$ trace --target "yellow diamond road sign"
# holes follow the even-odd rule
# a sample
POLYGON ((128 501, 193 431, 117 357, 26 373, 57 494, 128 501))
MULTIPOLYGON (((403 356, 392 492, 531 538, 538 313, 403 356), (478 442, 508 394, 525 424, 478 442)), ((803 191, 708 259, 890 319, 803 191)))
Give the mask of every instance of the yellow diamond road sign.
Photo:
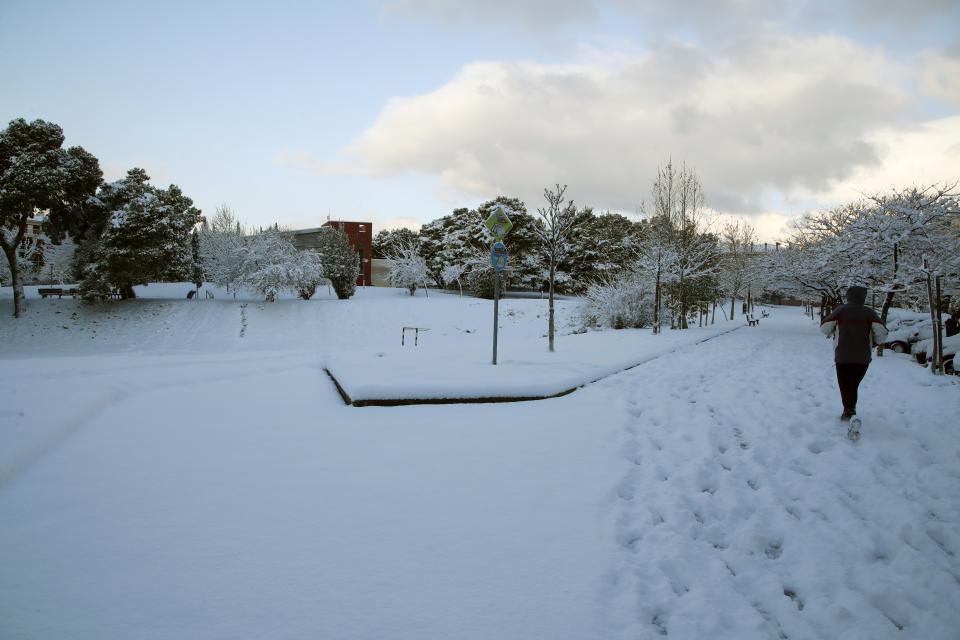
POLYGON ((511 229, 513 225, 506 213, 502 207, 497 207, 486 220, 485 224, 496 240, 502 240, 511 229))

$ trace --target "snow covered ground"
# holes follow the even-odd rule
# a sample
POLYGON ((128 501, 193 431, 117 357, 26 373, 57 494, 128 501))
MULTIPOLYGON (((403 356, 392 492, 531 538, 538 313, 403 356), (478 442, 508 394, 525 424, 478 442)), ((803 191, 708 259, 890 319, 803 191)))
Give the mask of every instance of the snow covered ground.
MULTIPOLYGON (((872 365, 861 390, 862 440, 855 446, 843 437, 829 343, 797 309, 774 309, 770 319, 675 351, 558 399, 526 403, 354 408, 345 406, 321 368, 325 360, 363 349, 396 348, 400 325, 431 326, 427 344, 468 350, 489 344, 490 302, 444 295, 411 298, 393 290, 363 290, 353 300, 278 301, 182 301, 186 288, 149 286, 147 299, 88 309, 71 300, 31 300, 24 319, 0 319, 0 638, 660 638, 956 638, 960 620, 960 451, 958 378, 936 378, 904 356, 890 354, 872 365)), ((503 304, 505 352, 542 339, 545 301, 514 299, 503 304)), ((598 358, 625 358, 671 336, 636 332, 600 337, 598 358)), ((574 350, 576 336, 560 335, 557 354, 574 350)), ((564 302, 560 318, 570 318, 575 301, 564 302)))

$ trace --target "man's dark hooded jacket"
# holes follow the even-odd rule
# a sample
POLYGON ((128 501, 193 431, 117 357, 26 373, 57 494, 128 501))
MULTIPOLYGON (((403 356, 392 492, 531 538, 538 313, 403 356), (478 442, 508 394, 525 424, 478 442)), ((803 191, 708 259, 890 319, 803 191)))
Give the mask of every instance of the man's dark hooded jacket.
POLYGON ((887 330, 874 310, 864 305, 867 292, 866 288, 854 286, 847 290, 847 303, 838 307, 821 322, 821 331, 829 337, 836 334, 835 363, 869 364, 871 360, 871 336, 877 345, 886 340, 887 330))

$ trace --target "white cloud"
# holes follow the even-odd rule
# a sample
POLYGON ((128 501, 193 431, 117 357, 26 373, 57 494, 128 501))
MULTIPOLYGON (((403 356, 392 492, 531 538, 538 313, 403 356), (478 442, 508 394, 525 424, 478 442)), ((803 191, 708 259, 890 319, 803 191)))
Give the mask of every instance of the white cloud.
POLYGON ((960 114, 907 127, 881 129, 871 134, 871 143, 882 150, 882 162, 877 166, 868 168, 860 167, 844 180, 834 183, 828 189, 796 193, 800 197, 806 197, 829 203, 838 203, 858 199, 866 195, 877 194, 891 189, 912 186, 929 186, 936 183, 953 183, 960 180, 960 114))
POLYGON ((930 50, 917 56, 917 63, 920 69, 921 87, 927 95, 940 100, 955 107, 960 109, 960 55, 954 57, 930 50))
POLYGON ((444 187, 469 197, 491 197, 499 193, 515 194, 532 204, 538 203, 544 184, 569 183, 571 195, 584 204, 630 211, 646 198, 656 167, 668 157, 689 162, 702 177, 713 205, 723 211, 756 213, 770 210, 769 194, 797 191, 824 193, 859 171, 881 166, 887 145, 873 133, 904 123, 912 112, 913 99, 905 88, 912 72, 879 52, 837 37, 780 38, 747 42, 719 56, 688 46, 668 45, 642 55, 610 57, 616 64, 601 64, 594 55, 589 64, 553 65, 511 62, 486 62, 467 65, 447 84, 428 94, 390 100, 376 121, 345 150, 345 163, 336 167, 299 157, 286 160, 313 164, 321 172, 348 171, 377 176, 396 176, 411 173, 438 176, 444 187))

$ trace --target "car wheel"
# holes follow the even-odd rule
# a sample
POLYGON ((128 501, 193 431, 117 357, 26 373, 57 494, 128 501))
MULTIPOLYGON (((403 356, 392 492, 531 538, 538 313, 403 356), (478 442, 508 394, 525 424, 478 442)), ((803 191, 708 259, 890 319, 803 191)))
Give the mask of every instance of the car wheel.
POLYGON ((901 342, 895 342, 891 344, 891 350, 897 353, 906 353, 907 349, 905 344, 901 342))

